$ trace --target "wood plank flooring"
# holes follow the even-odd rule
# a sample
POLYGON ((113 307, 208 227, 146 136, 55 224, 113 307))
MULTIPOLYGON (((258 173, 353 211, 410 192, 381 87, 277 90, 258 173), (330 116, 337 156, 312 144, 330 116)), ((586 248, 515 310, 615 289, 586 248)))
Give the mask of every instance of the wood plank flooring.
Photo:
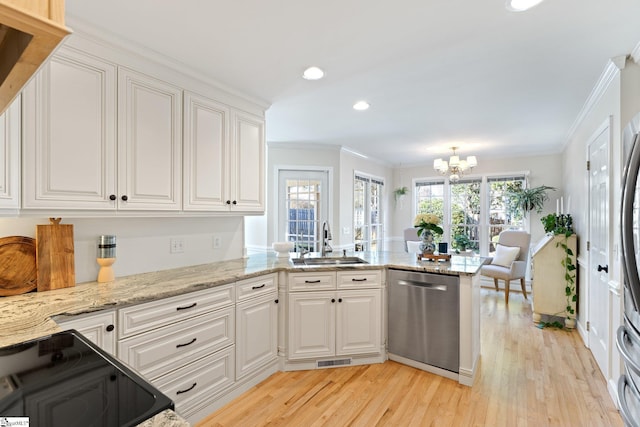
POLYGON ((199 423, 197 427, 276 426, 476 426, 623 426, 622 421, 607 391, 605 381, 588 349, 584 347, 577 331, 539 329, 531 322, 531 306, 520 293, 512 293, 508 308, 504 303, 504 293, 483 289, 482 313, 481 362, 474 386, 470 388, 451 380, 390 361, 383 364, 307 371, 277 373, 199 423))

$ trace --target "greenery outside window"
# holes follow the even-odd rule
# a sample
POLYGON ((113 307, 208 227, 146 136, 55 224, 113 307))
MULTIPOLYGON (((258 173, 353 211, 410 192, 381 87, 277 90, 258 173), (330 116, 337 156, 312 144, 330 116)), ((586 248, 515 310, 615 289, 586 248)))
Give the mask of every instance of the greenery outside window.
POLYGON ((481 203, 480 192, 482 181, 481 179, 464 179, 450 185, 451 199, 450 235, 452 240, 459 235, 465 235, 468 239, 467 249, 471 249, 478 254, 480 246, 481 203))

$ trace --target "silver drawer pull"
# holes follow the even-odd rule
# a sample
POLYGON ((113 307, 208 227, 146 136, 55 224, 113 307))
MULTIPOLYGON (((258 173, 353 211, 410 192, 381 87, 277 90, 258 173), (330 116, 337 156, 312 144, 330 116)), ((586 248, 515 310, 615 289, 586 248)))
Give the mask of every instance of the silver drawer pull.
POLYGON ((176 309, 177 311, 189 309, 195 307, 197 304, 197 302, 195 302, 190 305, 181 307, 177 307, 176 309))
POLYGON ((352 282, 362 282, 367 281, 367 278, 358 279, 354 278, 352 278, 352 282))
POLYGON ((305 280, 305 283, 319 283, 322 281, 320 280, 312 280, 314 281, 309 280, 305 280))
POLYGON ((176 394, 180 394, 185 393, 190 391, 196 387, 197 383, 194 382, 191 387, 187 388, 189 389, 182 390, 178 390, 176 393, 176 394))
POLYGON ((264 288, 266 285, 267 284, 263 284, 258 286, 253 286, 252 289, 253 290, 264 288))
POLYGON ((184 347, 192 344, 195 342, 196 342, 197 338, 193 338, 190 342, 184 344, 180 344, 176 345, 176 348, 184 347))

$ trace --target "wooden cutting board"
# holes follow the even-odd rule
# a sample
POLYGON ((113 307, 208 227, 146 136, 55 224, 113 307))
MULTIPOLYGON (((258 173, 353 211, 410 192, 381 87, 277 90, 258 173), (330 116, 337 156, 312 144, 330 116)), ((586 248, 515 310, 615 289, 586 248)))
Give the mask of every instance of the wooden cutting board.
POLYGON ((36 253, 36 245, 33 238, 20 236, 12 236, 0 238, 0 296, 4 296, 15 295, 29 292, 36 289, 37 283, 36 253))
POLYGON ((52 290, 75 286, 74 244, 73 235, 73 225, 67 224, 60 224, 61 218, 49 218, 51 225, 36 225, 36 241, 37 249, 36 253, 37 271, 37 291, 43 291, 52 290))

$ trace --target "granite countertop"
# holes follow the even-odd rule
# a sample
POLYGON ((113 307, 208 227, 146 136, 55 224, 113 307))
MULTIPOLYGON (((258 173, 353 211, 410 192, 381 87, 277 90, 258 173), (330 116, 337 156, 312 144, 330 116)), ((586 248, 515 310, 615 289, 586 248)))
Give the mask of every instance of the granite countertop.
POLYGON ((137 425, 136 427, 190 427, 189 423, 178 415, 172 410, 166 410, 147 420, 142 423, 137 425))
MULTIPOLYGON (((52 317, 63 315, 75 315, 146 302, 230 283, 243 279, 281 271, 310 271, 376 269, 391 268, 451 275, 475 275, 484 261, 482 257, 453 256, 449 262, 418 261, 415 255, 401 252, 348 253, 367 260, 368 264, 329 266, 294 266, 288 258, 278 258, 273 254, 260 254, 245 258, 122 277, 108 283, 87 282, 68 288, 0 298, 0 312, 2 316, 0 327, 0 347, 6 346, 58 332, 61 330, 52 317)), ((331 253, 331 257, 341 257, 341 253, 331 253)))

